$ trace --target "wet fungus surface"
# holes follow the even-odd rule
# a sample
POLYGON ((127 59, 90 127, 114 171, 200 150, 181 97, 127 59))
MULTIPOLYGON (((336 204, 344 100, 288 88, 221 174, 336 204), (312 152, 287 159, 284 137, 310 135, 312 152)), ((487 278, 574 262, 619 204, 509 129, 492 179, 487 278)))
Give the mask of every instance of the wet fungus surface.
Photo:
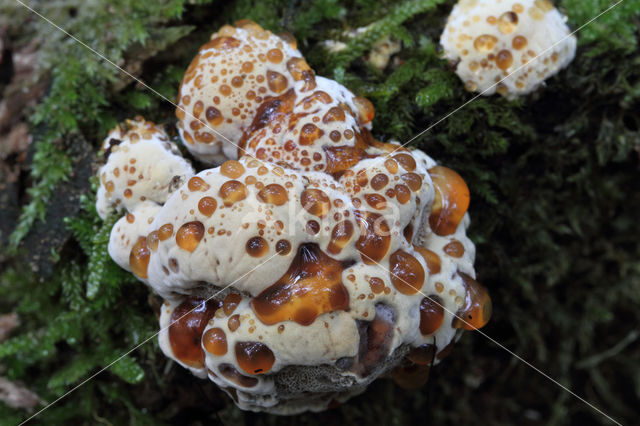
POLYGON ((565 22, 565 18, 549 0, 460 0, 451 13, 440 40, 446 58, 455 66, 455 70, 468 91, 489 95, 496 93, 511 99, 531 92, 537 89, 544 80, 554 75, 569 64, 575 56, 577 41, 565 22))
POLYGON ((349 308, 349 294, 341 281, 346 264, 328 257, 316 244, 305 244, 300 247, 288 270, 282 278, 262 292, 251 301, 251 306, 259 320, 268 325, 276 324, 286 321, 293 321, 301 325, 310 325, 321 314, 338 310, 345 310, 349 308))
MULTIPOLYGON (((111 231, 109 255, 166 300, 161 310, 159 342, 164 353, 201 378, 209 378, 231 395, 242 409, 283 414, 323 410, 358 393, 379 376, 390 375, 400 386, 415 388, 427 381, 430 366, 445 357, 462 331, 484 327, 492 313, 488 292, 476 281, 473 266, 475 247, 466 235, 470 197, 464 178, 419 151, 375 140, 371 134, 374 106, 338 83, 316 75, 303 58, 290 34, 278 36, 247 20, 235 25, 223 27, 202 47, 185 73, 179 91, 178 130, 185 147, 200 161, 218 166, 195 172, 161 128, 141 118, 126 121, 111 132, 104 143, 106 164, 99 170, 98 210, 103 219, 113 212, 122 215, 111 231)), ((478 50, 492 50, 499 42, 488 36, 477 42, 478 50)), ((511 14, 495 24, 508 31, 517 23, 511 14)))

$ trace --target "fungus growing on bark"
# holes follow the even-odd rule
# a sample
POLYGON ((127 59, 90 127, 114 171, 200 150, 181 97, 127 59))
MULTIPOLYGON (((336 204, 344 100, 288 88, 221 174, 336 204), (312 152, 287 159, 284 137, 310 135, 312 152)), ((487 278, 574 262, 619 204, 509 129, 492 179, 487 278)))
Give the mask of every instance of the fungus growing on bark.
MULTIPOLYGON (((374 140, 369 131, 374 113, 372 104, 333 81, 314 75, 289 37, 279 38, 253 23, 243 22, 236 27, 225 26, 203 47, 187 72, 181 85, 179 114, 181 135, 193 155, 208 162, 228 158, 219 166, 192 174, 189 167, 182 169, 183 183, 169 194, 165 180, 146 182, 144 186, 168 192, 145 193, 146 201, 124 206, 130 212, 115 224, 110 243, 111 256, 165 299, 161 312, 159 342, 163 352, 197 375, 215 381, 243 409, 283 414, 322 410, 363 391, 369 383, 388 371, 401 386, 414 387, 427 379, 429 365, 443 358, 462 329, 480 328, 488 321, 492 307, 486 291, 474 280, 473 262, 476 250, 465 234, 468 223, 469 190, 460 176, 421 153, 374 140), (196 137, 211 126, 226 137, 209 141, 196 137), (215 108, 222 118, 206 121, 206 108, 215 108), (196 119, 180 112, 187 107, 196 119)), ((107 185, 116 166, 111 158, 102 170, 107 185)), ((169 150, 171 161, 182 165, 179 153, 169 150)))
POLYGON ((491 95, 496 92, 508 98, 513 98, 530 93, 540 86, 543 81, 557 73, 571 62, 575 55, 577 41, 575 36, 571 35, 564 16, 559 12, 549 0, 461 0, 454 6, 440 40, 445 56, 455 66, 455 70, 468 91, 491 95))

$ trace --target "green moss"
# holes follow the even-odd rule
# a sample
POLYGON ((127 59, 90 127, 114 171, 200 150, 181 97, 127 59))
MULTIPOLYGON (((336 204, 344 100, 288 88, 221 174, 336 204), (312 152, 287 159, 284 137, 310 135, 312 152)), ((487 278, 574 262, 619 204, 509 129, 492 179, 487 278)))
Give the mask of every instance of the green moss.
MULTIPOLYGON (((462 173, 472 191, 471 236, 477 244, 477 271, 494 299, 495 314, 485 332, 622 422, 633 422, 640 397, 640 346, 632 330, 640 319, 640 246, 638 177, 640 142, 640 55, 638 49, 640 1, 628 0, 580 32, 577 60, 536 93, 513 103, 497 97, 477 99, 410 143, 462 173)), ((73 156, 62 140, 75 133, 92 142, 95 151, 109 128, 123 118, 140 114, 160 122, 173 123, 173 108, 58 31, 14 4, 0 5, 0 12, 14 38, 40 41, 42 73, 52 81, 47 97, 37 106, 32 125, 36 133, 27 202, 10 240, 14 256, 4 263, 0 275, 0 309, 18 311, 23 325, 11 338, 0 344, 0 360, 9 378, 25 382, 44 399, 50 402, 157 331, 157 323, 147 289, 110 260, 105 250, 111 220, 102 224, 94 211, 92 193, 85 194, 79 215, 65 219, 72 238, 56 249, 52 276, 24 272, 25 249, 20 242, 56 202, 55 191, 70 174, 73 156)), ((183 71, 198 48, 219 25, 248 17, 272 30, 293 32, 312 67, 370 98, 376 107, 375 137, 406 142, 472 98, 438 54, 438 37, 453 1, 426 0, 342 1, 333 0, 203 1, 166 0, 153 2, 122 0, 109 2, 67 0, 29 3, 112 60, 126 65, 166 97, 173 99, 183 71), (378 36, 394 34, 405 42, 397 65, 382 72, 370 68, 361 58, 378 36), (329 55, 319 42, 366 24, 369 32, 348 41, 349 50, 329 55)), ((423 391, 405 393, 382 379, 362 396, 329 413, 299 416, 284 422, 309 424, 340 423, 534 424, 601 423, 602 417, 480 335, 467 332, 450 358, 432 370, 432 379, 423 391)), ((168 367, 153 339, 38 417, 42 423, 88 422, 273 424, 284 421, 275 417, 241 412, 212 385, 194 378, 180 368, 168 367)), ((565 0, 558 3, 569 13, 569 22, 575 29, 612 3, 606 0, 565 0)), ((26 414, 0 405, 0 424, 13 424, 26 414)))

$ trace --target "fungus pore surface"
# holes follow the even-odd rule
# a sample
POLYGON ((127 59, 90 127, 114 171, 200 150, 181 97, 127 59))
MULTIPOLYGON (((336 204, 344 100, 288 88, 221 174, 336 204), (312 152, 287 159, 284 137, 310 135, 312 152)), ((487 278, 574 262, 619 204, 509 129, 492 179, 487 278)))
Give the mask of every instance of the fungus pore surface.
POLYGON ((491 302, 485 289, 475 280, 473 243, 467 238, 469 191, 462 177, 419 151, 375 140, 370 132, 374 109, 371 103, 332 80, 315 76, 290 35, 275 35, 252 22, 243 21, 221 28, 198 53, 185 74, 179 91, 178 130, 185 146, 198 160, 221 165, 196 173, 161 129, 139 117, 111 131, 105 142, 106 164, 101 168, 97 207, 102 218, 113 212, 124 215, 113 227, 108 250, 113 259, 165 299, 160 318, 160 345, 165 354, 201 378, 209 378, 228 393, 242 409, 284 414, 323 410, 362 392, 376 378, 387 372, 401 387, 416 388, 427 380, 430 366, 445 357, 462 330, 483 327, 491 316, 491 302))

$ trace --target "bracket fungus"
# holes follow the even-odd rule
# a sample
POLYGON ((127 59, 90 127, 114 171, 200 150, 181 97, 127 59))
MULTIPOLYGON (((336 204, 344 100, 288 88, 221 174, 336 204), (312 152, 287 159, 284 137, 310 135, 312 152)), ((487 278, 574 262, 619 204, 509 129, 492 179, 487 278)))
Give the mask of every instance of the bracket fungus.
POLYGON ((497 93, 510 99, 530 93, 538 88, 544 80, 554 75, 567 66, 575 56, 577 40, 566 24, 566 17, 559 12, 549 0, 461 0, 454 6, 440 40, 446 58, 455 66, 455 70, 468 91, 491 95, 497 93))
POLYGON ((133 273, 166 300, 161 310, 159 342, 165 354, 200 377, 214 381, 243 409, 283 414, 323 410, 364 391, 368 384, 385 373, 407 388, 426 382, 430 365, 444 358, 461 332, 485 326, 492 312, 487 291, 475 281, 475 247, 467 237, 469 192, 461 176, 421 152, 374 140, 370 132, 374 106, 335 81, 316 76, 288 35, 277 36, 249 21, 221 28, 200 51, 183 77, 177 114, 180 136, 196 159, 221 165, 195 173, 161 131, 134 141, 139 128, 157 128, 143 121, 127 122, 128 130, 115 129, 104 146, 112 152, 102 170, 97 204, 103 218, 110 210, 124 215, 113 228, 108 252, 119 265, 133 273), (114 173, 129 174, 133 164, 143 174, 134 186, 114 173), (129 199, 120 195, 128 188, 136 191, 129 199), (141 157, 143 139, 150 154, 141 157))

